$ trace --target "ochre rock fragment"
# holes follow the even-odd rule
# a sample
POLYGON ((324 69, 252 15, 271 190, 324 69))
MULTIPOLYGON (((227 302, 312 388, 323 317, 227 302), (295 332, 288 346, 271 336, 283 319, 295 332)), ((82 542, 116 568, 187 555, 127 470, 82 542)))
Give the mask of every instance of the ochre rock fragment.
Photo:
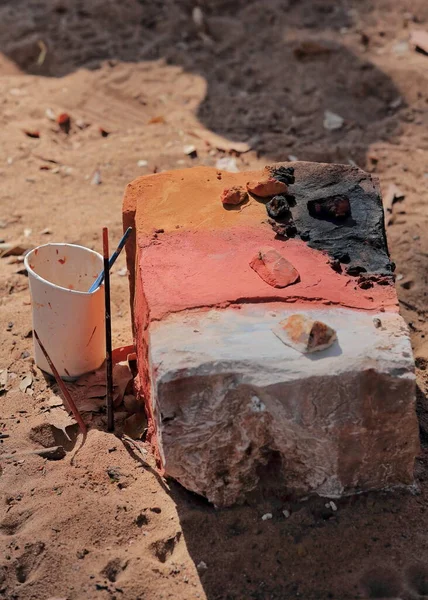
POLYGON ((272 176, 272 171, 266 167, 261 177, 258 179, 247 182, 247 190, 254 195, 261 197, 268 197, 287 193, 289 187, 282 181, 280 181, 272 176))
POLYGON ((279 325, 273 328, 273 332, 284 343, 302 353, 310 353, 326 349, 332 345, 337 339, 335 330, 324 323, 320 321, 312 319, 306 315, 302 314, 294 314, 279 323, 279 325))
POLYGON ((224 189, 221 195, 221 202, 226 205, 238 205, 244 203, 248 198, 248 194, 245 189, 241 186, 235 186, 224 189))
POLYGON ((298 272, 293 265, 273 248, 267 247, 259 250, 250 263, 251 268, 267 283, 273 287, 278 288, 284 288, 299 281, 300 277, 298 272))

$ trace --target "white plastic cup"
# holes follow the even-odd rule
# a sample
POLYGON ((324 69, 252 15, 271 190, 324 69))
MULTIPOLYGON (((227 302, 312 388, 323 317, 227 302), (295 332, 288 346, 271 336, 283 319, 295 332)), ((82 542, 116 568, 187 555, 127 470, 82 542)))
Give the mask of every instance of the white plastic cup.
MULTIPOLYGON (((33 326, 53 363, 62 378, 66 380, 73 380, 83 374, 100 367, 105 359, 105 320, 104 285, 100 286, 93 293, 88 293, 89 288, 103 268, 103 259, 100 254, 82 246, 62 243, 53 243, 40 246, 29 252, 25 257, 25 266, 28 272, 32 301, 32 312, 33 326)), ((49 374, 53 374, 36 340, 34 340, 35 361, 38 367, 49 374)))

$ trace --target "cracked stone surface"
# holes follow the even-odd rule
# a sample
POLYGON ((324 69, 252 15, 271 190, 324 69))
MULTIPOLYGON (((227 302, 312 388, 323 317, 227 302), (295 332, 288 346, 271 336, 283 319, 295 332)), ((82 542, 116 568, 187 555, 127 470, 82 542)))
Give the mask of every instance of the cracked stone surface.
POLYGON ((380 313, 382 328, 375 328, 372 315, 345 309, 308 311, 310 318, 325 322, 337 331, 337 341, 327 349, 306 356, 281 342, 270 329, 293 314, 292 310, 276 307, 244 306, 239 311, 219 310, 171 316, 151 328, 150 336, 152 380, 154 385, 153 406, 161 454, 165 472, 193 491, 205 496, 217 506, 227 506, 244 500, 245 494, 257 487, 263 468, 274 454, 278 457, 274 476, 285 492, 301 495, 315 492, 323 496, 337 497, 354 492, 412 483, 414 457, 419 447, 414 402, 414 382, 412 353, 406 327, 400 315, 380 313))

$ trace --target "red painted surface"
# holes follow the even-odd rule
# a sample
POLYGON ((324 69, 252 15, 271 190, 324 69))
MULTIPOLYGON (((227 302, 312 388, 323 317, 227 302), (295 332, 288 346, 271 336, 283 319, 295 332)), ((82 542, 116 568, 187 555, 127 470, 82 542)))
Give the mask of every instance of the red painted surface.
POLYGON ((149 358, 149 351, 148 347, 149 339, 148 327, 149 323, 149 311, 145 295, 142 288, 141 278, 138 277, 136 283, 134 312, 135 344, 138 366, 138 375, 135 382, 135 386, 139 400, 144 403, 148 422, 146 439, 152 446, 159 467, 161 468, 162 464, 157 441, 155 408, 153 402, 151 384, 151 376, 149 358))
POLYGON ((221 230, 179 231, 162 234, 155 239, 137 235, 139 270, 138 283, 143 285, 146 302, 150 310, 150 319, 160 319, 169 313, 200 307, 219 307, 234 303, 282 301, 306 304, 330 304, 366 310, 378 310, 382 308, 394 311, 398 310, 395 288, 391 285, 383 286, 377 285, 367 290, 359 289, 356 278, 336 273, 328 264, 328 255, 310 248, 302 240, 293 239, 286 241, 275 239, 271 228, 267 225, 239 226, 221 230), (300 276, 300 281, 283 289, 274 288, 260 278, 248 264, 258 250, 265 246, 273 247, 296 268, 300 276))

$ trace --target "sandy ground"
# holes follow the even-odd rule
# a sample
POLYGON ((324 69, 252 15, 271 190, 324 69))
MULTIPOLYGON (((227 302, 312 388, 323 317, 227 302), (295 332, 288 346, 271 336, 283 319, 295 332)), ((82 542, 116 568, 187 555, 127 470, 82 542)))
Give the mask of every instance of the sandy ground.
MULTIPOLYGON (((254 150, 235 159, 240 170, 293 156, 303 160, 354 162, 379 176, 384 191, 394 182, 406 197, 396 205, 388 234, 392 256, 397 265, 397 287, 404 316, 410 326, 417 365, 418 397, 422 450, 416 465, 416 489, 388 494, 370 494, 337 502, 337 512, 326 508, 320 498, 294 504, 286 498, 253 497, 245 506, 220 512, 155 473, 153 459, 140 443, 133 449, 104 430, 103 418, 94 423, 84 447, 56 462, 33 456, 0 461, 0 597, 19 600, 146 599, 268 600, 340 598, 428 598, 428 417, 427 388, 428 196, 428 56, 416 52, 408 42, 410 29, 428 29, 428 6, 425 0, 332 1, 288 0, 208 0, 202 3, 202 24, 192 1, 116 0, 3 0, 0 5, 0 191, 1 197, 0 236, 4 241, 32 246, 51 241, 75 242, 101 250, 101 226, 108 225, 113 240, 121 234, 121 203, 124 186, 137 175, 198 164, 214 165, 225 154, 205 144, 203 130, 214 132, 232 141, 250 141, 254 150), (327 108, 346 119, 340 131, 325 131, 322 116, 327 108), (48 116, 67 111, 73 124, 67 136, 48 116), (186 156, 183 146, 195 145, 198 158, 186 156), (102 178, 99 186, 90 183, 97 168, 102 178), (39 132, 40 138, 29 138, 24 131, 39 132), (274 518, 264 521, 261 515, 270 512, 274 518)), ((14 257, 0 259, 0 369, 8 370, 8 382, 1 395, 0 430, 10 436, 0 441, 3 455, 37 448, 32 431, 50 415, 42 411, 53 392, 33 365, 28 281, 14 257), (34 381, 26 393, 19 390, 20 381, 30 372, 34 381)), ((114 346, 131 342, 127 280, 122 256, 112 274, 114 346)))

